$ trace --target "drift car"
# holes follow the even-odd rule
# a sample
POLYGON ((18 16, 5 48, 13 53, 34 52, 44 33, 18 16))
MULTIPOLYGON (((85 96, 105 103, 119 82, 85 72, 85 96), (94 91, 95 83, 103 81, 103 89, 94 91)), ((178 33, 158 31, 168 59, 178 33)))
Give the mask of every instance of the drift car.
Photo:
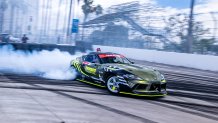
POLYGON ((87 83, 102 87, 107 87, 108 91, 114 94, 128 94, 142 96, 163 96, 167 94, 166 89, 166 81, 163 75, 158 71, 154 69, 147 67, 140 66, 135 64, 122 55, 114 53, 93 52, 88 54, 81 57, 79 57, 74 60, 72 60, 70 65, 72 69, 76 70, 78 74, 77 75, 77 80, 87 83))

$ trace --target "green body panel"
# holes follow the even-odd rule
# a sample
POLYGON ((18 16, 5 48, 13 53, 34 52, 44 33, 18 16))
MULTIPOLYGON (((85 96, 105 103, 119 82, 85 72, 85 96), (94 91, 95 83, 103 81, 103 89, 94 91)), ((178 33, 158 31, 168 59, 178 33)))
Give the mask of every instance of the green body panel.
MULTIPOLYGON (((112 64, 100 64, 100 68, 102 69, 104 68, 108 68, 113 71, 121 70, 126 71, 135 75, 148 82, 154 82, 161 81, 161 76, 160 72, 152 68, 138 65, 134 64, 118 64, 114 63, 112 64)), ((73 60, 72 62, 71 60, 71 65, 76 65, 76 68, 78 68, 78 64, 80 64, 80 61, 78 60, 73 60)), ((80 72, 82 71, 80 70, 79 70, 80 72)))
POLYGON ((151 68, 138 65, 132 64, 102 64, 102 67, 112 66, 113 68, 117 68, 122 69, 139 77, 149 82, 154 82, 161 81, 161 75, 159 71, 158 73, 158 71, 151 68))

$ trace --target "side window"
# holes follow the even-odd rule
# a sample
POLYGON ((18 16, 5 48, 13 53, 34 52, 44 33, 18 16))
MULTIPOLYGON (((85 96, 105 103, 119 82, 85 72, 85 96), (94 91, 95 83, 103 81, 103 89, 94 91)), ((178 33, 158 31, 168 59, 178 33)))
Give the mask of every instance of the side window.
POLYGON ((85 55, 84 61, 91 62, 93 62, 93 55, 87 55, 86 57, 85 55))
POLYGON ((85 61, 86 55, 85 55, 83 56, 82 57, 82 61, 85 61))
POLYGON ((86 55, 88 56, 84 56, 83 59, 85 61, 92 63, 99 63, 98 57, 95 55, 86 55))
POLYGON ((100 63, 99 58, 98 59, 97 55, 93 55, 93 63, 100 63))

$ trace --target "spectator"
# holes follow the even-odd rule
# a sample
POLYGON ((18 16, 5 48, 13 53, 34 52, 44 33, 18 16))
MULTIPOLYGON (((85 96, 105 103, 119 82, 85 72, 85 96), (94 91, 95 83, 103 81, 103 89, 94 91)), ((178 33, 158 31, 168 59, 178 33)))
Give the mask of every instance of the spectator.
POLYGON ((29 40, 29 38, 25 36, 27 35, 24 34, 21 40, 22 40, 22 43, 27 43, 27 40, 29 40))

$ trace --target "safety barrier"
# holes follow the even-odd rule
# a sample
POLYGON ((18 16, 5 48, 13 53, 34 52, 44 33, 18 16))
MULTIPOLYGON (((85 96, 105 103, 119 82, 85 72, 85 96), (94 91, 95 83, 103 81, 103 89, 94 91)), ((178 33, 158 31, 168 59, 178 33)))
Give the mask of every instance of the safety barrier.
POLYGON ((129 58, 140 60, 153 62, 166 64, 180 66, 194 68, 201 69, 205 70, 218 71, 218 56, 205 55, 193 54, 182 53, 168 52, 152 50, 141 49, 127 48, 116 47, 108 46, 93 45, 93 49, 100 48, 102 52, 113 52, 122 54, 129 58))
POLYGON ((51 51, 55 49, 59 49, 61 51, 70 52, 68 53, 73 54, 77 51, 81 52, 85 52, 87 50, 92 50, 92 44, 87 42, 83 42, 79 41, 81 42, 76 42, 76 45, 75 46, 62 44, 58 45, 54 44, 44 44, 28 43, 0 43, 0 46, 9 45, 13 46, 14 50, 19 50, 31 52, 33 51, 37 51, 46 50, 51 51))

